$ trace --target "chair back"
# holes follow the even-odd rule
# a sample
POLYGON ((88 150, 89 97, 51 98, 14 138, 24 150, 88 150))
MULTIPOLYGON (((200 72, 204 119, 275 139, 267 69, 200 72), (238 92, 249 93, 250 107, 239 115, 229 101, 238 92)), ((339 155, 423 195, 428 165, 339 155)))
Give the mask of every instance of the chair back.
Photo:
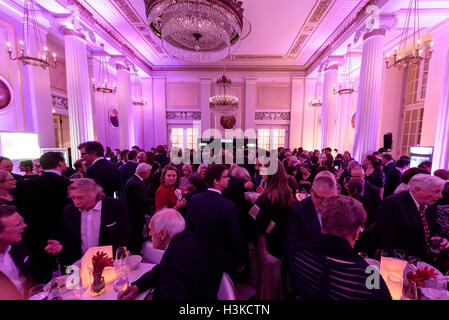
POLYGON ((219 299, 217 300, 237 300, 235 287, 231 279, 227 273, 223 273, 223 275, 218 294, 217 298, 219 299))
POLYGON ((161 260, 164 253, 164 250, 154 249, 151 241, 146 241, 143 248, 141 253, 142 253, 143 258, 142 262, 147 263, 155 264, 159 264, 161 260))

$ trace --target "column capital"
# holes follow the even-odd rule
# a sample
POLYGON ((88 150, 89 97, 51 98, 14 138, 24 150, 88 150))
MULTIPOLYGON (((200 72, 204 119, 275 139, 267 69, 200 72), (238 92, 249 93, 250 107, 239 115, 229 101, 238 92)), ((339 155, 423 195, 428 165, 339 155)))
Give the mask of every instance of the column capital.
POLYGON ((122 64, 118 63, 116 63, 116 68, 117 72, 119 70, 124 70, 130 72, 131 72, 131 69, 128 67, 122 64))
POLYGON ((397 16, 393 15, 381 15, 379 18, 379 23, 378 28, 374 29, 375 28, 369 28, 367 24, 364 24, 362 28, 357 31, 354 36, 354 43, 358 43, 363 37, 363 41, 372 36, 382 35, 383 36, 385 35, 386 31, 390 31, 392 29, 397 25, 398 21, 397 16))
POLYGON ((66 36, 72 36, 80 38, 84 40, 86 40, 86 36, 82 33, 76 31, 72 29, 64 27, 62 31, 65 37, 66 36))

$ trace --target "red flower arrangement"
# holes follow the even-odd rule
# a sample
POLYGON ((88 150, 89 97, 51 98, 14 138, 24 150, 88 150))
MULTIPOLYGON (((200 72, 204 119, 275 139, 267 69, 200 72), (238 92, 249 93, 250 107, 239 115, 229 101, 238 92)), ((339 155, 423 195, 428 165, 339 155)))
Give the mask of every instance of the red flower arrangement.
POLYGON ((107 254, 102 251, 98 251, 92 258, 93 271, 96 273, 98 272, 101 273, 104 269, 104 268, 109 266, 113 266, 113 262, 112 258, 108 258, 107 254))
POLYGON ((424 281, 430 279, 436 278, 439 274, 432 268, 424 267, 422 268, 418 268, 417 272, 410 271, 407 273, 407 277, 409 281, 413 281, 419 286, 424 287, 424 281))

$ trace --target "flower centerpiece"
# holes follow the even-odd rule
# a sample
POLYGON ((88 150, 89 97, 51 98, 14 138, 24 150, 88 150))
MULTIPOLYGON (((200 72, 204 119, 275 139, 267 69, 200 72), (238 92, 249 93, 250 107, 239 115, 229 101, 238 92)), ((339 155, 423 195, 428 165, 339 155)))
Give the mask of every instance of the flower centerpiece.
POLYGON ((92 258, 92 277, 91 294, 95 296, 99 295, 103 293, 105 289, 105 281, 103 275, 103 271, 106 267, 113 266, 113 260, 107 256, 107 254, 102 251, 98 251, 92 258))
POLYGON ((416 272, 410 271, 407 273, 407 277, 409 281, 411 281, 415 282, 417 286, 424 287, 425 287, 425 281, 430 279, 434 279, 438 277, 438 273, 432 268, 425 267, 421 267, 416 270, 416 272))

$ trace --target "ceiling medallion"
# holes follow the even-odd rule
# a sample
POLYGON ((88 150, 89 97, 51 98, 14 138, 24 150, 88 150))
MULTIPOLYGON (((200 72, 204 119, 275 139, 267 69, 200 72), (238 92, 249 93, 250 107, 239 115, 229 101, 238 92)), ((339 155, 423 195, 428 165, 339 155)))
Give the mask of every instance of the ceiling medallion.
POLYGON ((147 20, 153 36, 161 39, 163 48, 169 55, 182 60, 199 63, 206 62, 214 62, 222 60, 237 49, 242 38, 243 22, 243 10, 241 1, 233 0, 145 0, 147 20))

